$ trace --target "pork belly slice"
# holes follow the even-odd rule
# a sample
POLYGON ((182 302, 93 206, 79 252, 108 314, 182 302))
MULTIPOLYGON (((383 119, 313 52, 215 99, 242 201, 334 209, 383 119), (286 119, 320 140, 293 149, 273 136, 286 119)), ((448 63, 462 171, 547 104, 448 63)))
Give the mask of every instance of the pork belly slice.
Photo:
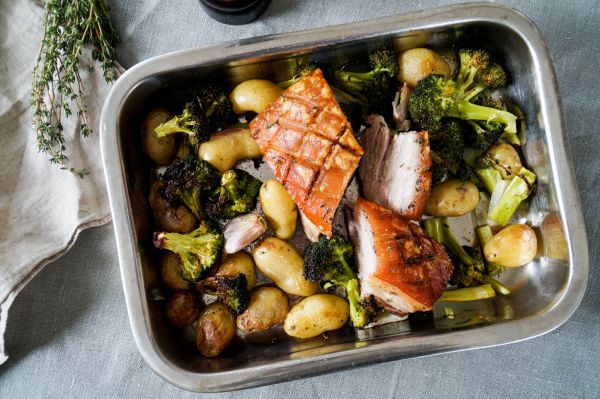
POLYGON ((430 310, 442 294, 453 272, 453 265, 442 245, 427 235, 421 227, 397 214, 374 203, 359 197, 348 217, 348 230, 355 247, 355 256, 358 267, 361 286, 361 296, 366 298, 373 295, 377 302, 388 311, 400 315, 413 312, 430 310))
POLYGON ((302 213, 321 233, 331 237, 334 215, 363 153, 350 124, 338 104, 320 69, 316 69, 282 92, 281 96, 250 122, 251 133, 258 144, 267 163, 280 183, 284 186, 302 213))
POLYGON ((375 202, 411 220, 419 220, 424 211, 431 186, 431 158, 427 131, 399 133, 392 135, 383 117, 379 115, 370 115, 366 120, 368 126, 365 130, 361 141, 365 152, 359 167, 359 173, 365 198, 375 202))

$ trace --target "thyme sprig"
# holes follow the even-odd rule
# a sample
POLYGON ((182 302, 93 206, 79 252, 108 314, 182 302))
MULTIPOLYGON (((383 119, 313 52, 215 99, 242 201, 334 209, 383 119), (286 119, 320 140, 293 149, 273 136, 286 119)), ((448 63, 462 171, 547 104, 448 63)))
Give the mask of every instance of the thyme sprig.
POLYGON ((82 177, 89 173, 88 169, 71 166, 67 155, 62 120, 63 116, 69 118, 74 115, 79 119, 79 133, 87 138, 92 132, 86 108, 83 100, 85 87, 80 75, 78 66, 84 46, 89 44, 92 48, 92 58, 100 63, 106 81, 111 82, 118 77, 115 55, 115 47, 119 39, 111 22, 107 6, 104 0, 47 0, 44 24, 44 34, 39 54, 34 68, 31 101, 33 108, 33 123, 37 135, 36 140, 39 151, 48 154, 50 162, 57 165, 82 177))

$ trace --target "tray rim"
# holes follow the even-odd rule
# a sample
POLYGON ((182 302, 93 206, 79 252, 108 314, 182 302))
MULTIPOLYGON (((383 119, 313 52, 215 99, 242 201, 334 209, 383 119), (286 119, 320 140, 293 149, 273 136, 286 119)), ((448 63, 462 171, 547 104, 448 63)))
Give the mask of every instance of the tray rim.
POLYGON ((228 42, 207 47, 186 49, 150 58, 132 67, 115 82, 103 106, 100 122, 101 150, 109 196, 126 305, 135 342, 142 357, 157 374, 167 381, 183 389, 200 392, 219 392, 265 385, 352 367, 411 357, 503 345, 536 337, 556 329, 572 315, 583 298, 589 274, 589 257, 586 233, 568 140, 565 129, 559 90, 551 58, 542 35, 532 21, 521 13, 509 7, 486 3, 467 3, 391 16, 383 18, 344 24, 303 31, 270 35, 228 42), (407 336, 400 340, 345 351, 328 353, 305 359, 295 359, 222 372, 200 373, 183 370, 161 355, 149 329, 148 312, 140 270, 141 261, 135 250, 132 216, 125 181, 126 172, 124 162, 118 150, 120 146, 119 128, 117 116, 131 91, 141 82, 158 74, 226 60, 234 57, 249 58, 311 46, 315 48, 389 34, 478 22, 498 24, 515 32, 526 42, 532 55, 540 99, 540 107, 546 132, 549 160, 556 182, 558 207, 563 220, 569 251, 569 273, 566 288, 546 312, 511 322, 428 336, 407 336))

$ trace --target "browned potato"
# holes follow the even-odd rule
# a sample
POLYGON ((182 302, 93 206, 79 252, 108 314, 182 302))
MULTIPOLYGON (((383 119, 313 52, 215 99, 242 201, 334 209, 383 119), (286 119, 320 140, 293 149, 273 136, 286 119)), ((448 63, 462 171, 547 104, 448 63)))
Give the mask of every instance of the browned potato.
POLYGON ((237 325, 240 330, 247 332, 263 331, 268 329, 273 326, 280 324, 284 321, 289 310, 288 296, 278 288, 272 287, 259 287, 251 292, 251 296, 249 304, 247 308, 242 314, 237 317, 237 325))
POLYGON ((514 147, 506 143, 497 143, 488 150, 487 155, 492 161, 493 168, 499 171, 503 179, 511 179, 515 176, 518 175, 522 167, 522 164, 518 153, 514 147))
POLYGON ((170 322, 176 326, 183 327, 193 324, 198 318, 200 314, 200 306, 194 294, 188 291, 176 291, 167 303, 167 316, 170 322))
POLYGON ((219 355, 222 351, 226 349, 233 339, 236 331, 235 319, 231 312, 222 304, 218 302, 214 302, 205 308, 202 312, 196 324, 196 346, 202 355, 208 357, 213 357, 219 355))
POLYGON ((259 194, 259 198, 262 209, 269 222, 273 228, 276 237, 285 240, 290 239, 295 233, 298 214, 296 205, 285 188, 275 179, 268 179, 262 185, 259 194))
POLYGON ((253 258, 257 267, 265 276, 269 278, 280 288, 284 291, 289 294, 300 296, 308 296, 314 294, 318 288, 317 284, 307 280, 303 274, 304 262, 302 257, 293 246, 278 238, 274 237, 268 237, 255 247, 253 254, 253 258))
POLYGON ((261 79, 251 79, 238 84, 230 94, 230 99, 233 105, 233 109, 235 113, 240 114, 247 111, 252 111, 258 113, 262 112, 269 104, 278 98, 282 90, 279 86, 269 81, 261 79))
POLYGON ((397 77, 401 82, 405 82, 411 87, 415 87, 419 80, 431 74, 440 74, 446 77, 451 77, 451 69, 446 60, 434 51, 426 48, 415 48, 402 52, 398 59, 400 70, 397 77))
POLYGON ((160 189, 164 186, 164 182, 160 181, 156 181, 151 188, 150 192, 149 201, 155 220, 160 229, 167 232, 174 232, 184 234, 190 232, 195 228, 197 221, 195 217, 185 206, 181 205, 179 207, 175 208, 170 207, 165 199, 160 194, 160 189))
POLYGON ((171 115, 167 110, 160 108, 156 108, 147 115, 143 122, 141 130, 141 138, 144 152, 156 163, 159 165, 169 165, 176 153, 175 135, 170 135, 160 138, 156 137, 153 132, 156 127, 170 119, 171 115))
POLYGON ((305 298, 291 309, 285 320, 284 327, 285 332, 292 337, 301 338, 310 338, 321 334, 327 331, 339 329, 349 320, 349 306, 347 301, 337 295, 327 294, 317 294, 305 298))
POLYGON ((218 169, 222 173, 230 169, 239 161, 246 159, 257 158, 261 157, 260 149, 248 129, 234 128, 222 131, 211 135, 209 141, 202 143, 199 148, 198 153, 198 157, 210 163, 218 169))
POLYGON ((181 261, 178 255, 168 251, 163 254, 161 261, 160 272, 164 284, 169 288, 173 290, 185 290, 189 289, 189 282, 182 277, 181 268, 181 261))
POLYGON ((476 208, 480 199, 479 189, 471 182, 462 183, 459 179, 452 179, 435 185, 432 187, 430 195, 427 201, 425 213, 432 216, 460 216, 472 211, 476 208))
POLYGON ((537 238, 535 232, 530 226, 523 224, 514 224, 506 227, 492 237, 484 246, 484 255, 487 260, 506 267, 517 267, 522 266, 534 259, 537 252, 537 238))
POLYGON ((255 265, 253 260, 249 254, 243 251, 242 251, 229 255, 227 255, 219 267, 215 275, 233 278, 240 274, 244 274, 246 277, 248 290, 251 290, 256 285, 256 278, 255 265))

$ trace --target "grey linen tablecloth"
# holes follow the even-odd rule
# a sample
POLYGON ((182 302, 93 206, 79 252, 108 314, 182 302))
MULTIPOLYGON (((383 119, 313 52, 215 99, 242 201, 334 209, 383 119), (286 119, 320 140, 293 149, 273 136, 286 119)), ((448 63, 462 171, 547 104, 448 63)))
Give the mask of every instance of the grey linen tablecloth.
MULTIPOLYGON (((543 32, 555 62, 565 111, 565 116, 590 243, 591 276, 586 294, 580 307, 569 321, 552 333, 525 342, 494 348, 398 361, 240 392, 205 396, 210 397, 284 398, 291 397, 355 398, 432 397, 524 397, 531 398, 600 397, 600 274, 597 270, 600 208, 597 195, 600 184, 600 128, 600 82, 598 71, 600 60, 600 1, 561 1, 508 3, 533 19, 543 32)), ((18 296, 9 314, 6 343, 10 358, 0 369, 0 398, 33 397, 155 397, 194 396, 170 385, 154 374, 137 352, 129 326, 121 285, 112 225, 84 231, 69 253, 43 270, 18 296)), ((221 25, 205 16, 195 0, 112 0, 112 16, 124 43, 119 47, 119 60, 126 68, 152 56, 175 50, 223 41, 381 17, 450 2, 331 0, 276 0, 260 20, 249 25, 236 27, 221 25)))

